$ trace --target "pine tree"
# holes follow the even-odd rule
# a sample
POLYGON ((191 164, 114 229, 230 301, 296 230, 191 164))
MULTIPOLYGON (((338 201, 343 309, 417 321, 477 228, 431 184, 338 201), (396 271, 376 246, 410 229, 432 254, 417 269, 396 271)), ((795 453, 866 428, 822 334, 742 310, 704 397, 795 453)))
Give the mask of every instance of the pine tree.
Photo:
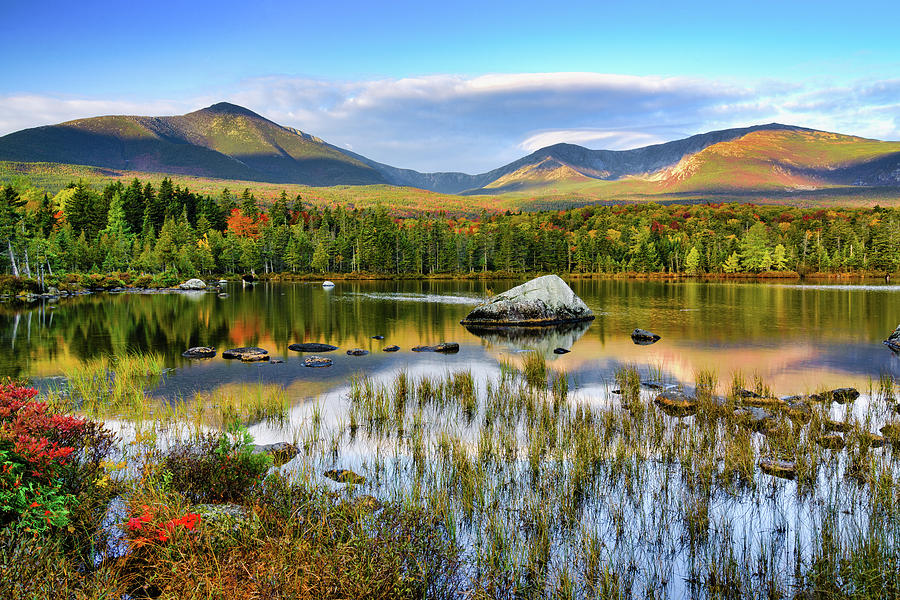
POLYGON ((53 203, 46 192, 41 201, 35 217, 35 225, 43 237, 48 237, 56 226, 57 220, 53 203))
POLYGON ((700 264, 701 257, 699 252, 695 246, 692 246, 685 259, 684 268, 685 266, 685 272, 690 275, 696 275, 701 273, 700 264))
POLYGON ((734 273, 739 272, 741 267, 741 262, 737 250, 729 256, 722 266, 724 273, 734 273))
POLYGON ((772 258, 772 268, 777 271, 782 271, 786 269, 787 265, 787 260, 785 247, 780 243, 776 245, 772 258))
POLYGON ((242 214, 255 222, 259 216, 259 208, 255 196, 250 192, 249 188, 246 188, 242 194, 241 209, 242 214))
POLYGON ((7 247, 10 263, 11 271, 14 276, 19 276, 19 272, 13 248, 13 243, 17 235, 18 226, 23 216, 23 208, 25 201, 11 185, 6 185, 2 191, 2 197, 0 197, 0 239, 4 242, 7 247))
POLYGON ((145 198, 143 189, 139 180, 136 177, 125 190, 123 197, 123 206, 128 227, 131 232, 138 232, 142 230, 145 208, 145 198))
POLYGON ((84 181, 79 181, 74 190, 74 192, 68 199, 64 208, 64 213, 67 221, 76 234, 84 232, 89 235, 92 225, 92 215, 91 204, 94 200, 93 195, 87 187, 84 181))
POLYGON ((744 234, 740 244, 741 250, 740 255, 741 263, 746 270, 756 272, 764 270, 763 260, 767 252, 767 242, 766 229, 764 224, 757 222, 744 234))
POLYGON ((311 267, 316 271, 323 273, 328 270, 329 262, 329 258, 326 246, 324 240, 320 240, 317 245, 314 251, 311 262, 311 267))

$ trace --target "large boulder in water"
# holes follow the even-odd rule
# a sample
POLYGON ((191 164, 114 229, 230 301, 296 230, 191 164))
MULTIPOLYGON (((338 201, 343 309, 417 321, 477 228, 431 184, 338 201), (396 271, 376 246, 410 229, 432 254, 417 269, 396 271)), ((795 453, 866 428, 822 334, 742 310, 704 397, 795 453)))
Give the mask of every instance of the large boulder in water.
POLYGON ((895 352, 900 353, 900 324, 894 331, 883 343, 895 352))
POLYGON ((561 278, 555 275, 545 275, 531 280, 495 296, 487 302, 476 307, 460 322, 464 325, 497 326, 517 325, 522 326, 547 325, 593 320, 595 315, 561 278))
POLYGON ((179 289, 184 290, 204 290, 208 287, 205 282, 196 278, 187 280, 179 285, 179 289))

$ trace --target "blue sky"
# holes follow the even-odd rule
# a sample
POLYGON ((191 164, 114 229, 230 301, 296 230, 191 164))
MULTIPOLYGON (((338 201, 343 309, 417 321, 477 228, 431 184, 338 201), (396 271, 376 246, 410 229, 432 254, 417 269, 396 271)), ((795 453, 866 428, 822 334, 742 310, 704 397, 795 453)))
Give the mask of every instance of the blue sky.
POLYGON ((6 2, 0 5, 0 135, 25 127, 102 113, 171 114, 186 112, 224 99, 239 103, 280 123, 298 128, 381 161, 422 170, 488 170, 549 142, 570 141, 592 147, 634 147, 718 128, 775 120, 885 139, 900 139, 900 46, 896 33, 898 2, 683 2, 679 3, 567 2, 235 2, 214 2, 6 2))

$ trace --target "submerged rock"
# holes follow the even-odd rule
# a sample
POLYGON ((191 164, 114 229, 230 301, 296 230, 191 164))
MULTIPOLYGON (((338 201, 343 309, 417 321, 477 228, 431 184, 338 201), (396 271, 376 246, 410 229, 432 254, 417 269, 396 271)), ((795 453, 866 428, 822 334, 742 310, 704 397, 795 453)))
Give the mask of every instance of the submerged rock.
POLYGON ((672 384, 667 384, 654 380, 649 380, 647 381, 642 381, 640 385, 649 389, 656 390, 673 390, 678 387, 672 384))
POLYGON ((860 394, 855 388, 840 388, 816 394, 811 395, 810 398, 816 401, 825 402, 834 401, 842 404, 851 401, 856 400, 860 394))
POLYGON ((321 343, 296 343, 288 345, 289 350, 300 352, 329 352, 338 349, 338 347, 329 344, 321 343))
POLYGON ((787 479, 793 479, 796 474, 796 462, 769 458, 760 459, 759 466, 762 471, 770 475, 787 479))
POLYGON ((347 350, 346 354, 350 355, 355 356, 361 356, 366 355, 370 352, 369 351, 364 349, 359 348, 355 348, 353 349, 347 350))
POLYGON ((208 287, 205 282, 197 278, 193 278, 181 283, 178 287, 183 290, 204 290, 208 287))
POLYGON ((688 395, 681 391, 675 390, 666 390, 657 395, 654 402, 668 414, 675 416, 687 416, 695 412, 699 402, 696 397, 688 395))
POLYGON ((860 437, 861 444, 866 445, 872 448, 881 448, 886 444, 886 440, 884 436, 868 432, 864 432, 860 437))
POLYGON ((571 351, 565 348, 559 347, 553 350, 553 353, 561 355, 562 354, 566 354, 570 352, 571 351))
POLYGON ((313 368, 330 367, 333 363, 333 359, 317 356, 306 357, 303 361, 303 366, 313 368))
POLYGON ((299 452, 298 448, 292 444, 287 442, 279 442, 275 443, 262 445, 254 445, 250 451, 254 454, 266 454, 272 457, 274 466, 281 466, 295 457, 299 452))
POLYGON ((895 329, 895 330, 883 343, 887 346, 893 351, 900 354, 900 325, 895 329))
POLYGON ((753 430, 762 433, 767 433, 777 425, 776 415, 767 409, 759 407, 748 407, 735 410, 734 415, 737 420, 753 430))
POLYGON ((661 339, 661 336, 645 330, 635 328, 630 335, 634 343, 638 345, 650 345, 655 343, 661 339))
POLYGON ((379 340, 384 340, 384 336, 382 335, 375 335, 370 337, 372 338, 370 339, 379 340))
POLYGON ((384 352, 396 352, 400 350, 400 347, 396 345, 391 345, 384 348, 383 349, 384 352))
POLYGON ((199 359, 210 358, 215 357, 216 353, 215 348, 209 347, 193 347, 182 353, 182 356, 186 358, 199 359))
POLYGON ((817 437, 815 441, 824 448, 832 450, 840 450, 844 448, 845 442, 842 436, 838 434, 825 434, 817 437))
POLYGON ((256 347, 242 347, 227 350, 222 352, 222 358, 227 359, 238 359, 245 362, 269 361, 269 356, 268 351, 262 348, 256 347))
POLYGON ((562 279, 555 275, 545 275, 531 280, 497 295, 472 310, 460 323, 467 325, 471 324, 484 326, 495 325, 546 325, 591 320, 595 318, 593 313, 562 279))
POLYGON ((841 422, 827 419, 822 422, 823 430, 827 432, 846 432, 851 429, 851 425, 849 423, 841 422))
POLYGON ((803 423, 808 422, 811 418, 812 410, 810 404, 802 397, 794 396, 782 400, 783 404, 782 405, 790 418, 803 423))
POLYGON ((450 353, 457 353, 459 350, 459 343, 452 343, 442 342, 438 344, 430 346, 426 345, 414 346, 411 351, 418 352, 427 352, 450 353))
POLYGON ((342 483, 358 485, 365 483, 366 479, 362 476, 357 474, 352 471, 345 469, 331 469, 333 470, 328 470, 323 473, 324 476, 337 482, 342 483))
POLYGON ((880 430, 884 437, 890 441, 895 442, 900 441, 900 422, 894 422, 892 423, 888 423, 882 427, 880 430))

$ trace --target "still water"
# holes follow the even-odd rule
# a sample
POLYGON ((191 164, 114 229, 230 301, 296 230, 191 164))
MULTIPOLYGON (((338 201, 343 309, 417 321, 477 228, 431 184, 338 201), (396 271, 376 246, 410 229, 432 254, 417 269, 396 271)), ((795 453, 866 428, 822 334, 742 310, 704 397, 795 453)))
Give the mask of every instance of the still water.
POLYGON ((598 316, 590 325, 540 336, 478 335, 458 324, 468 311, 489 294, 502 291, 522 281, 340 281, 332 290, 315 283, 229 284, 227 298, 211 293, 136 293, 87 295, 34 305, 0 304, 0 376, 29 377, 38 385, 89 359, 128 352, 157 352, 171 369, 155 394, 171 397, 186 397, 227 384, 264 382, 284 385, 292 398, 310 397, 342 387, 357 372, 386 376, 399 370, 439 373, 462 368, 493 372, 501 361, 515 362, 528 348, 543 353, 554 370, 567 372, 573 389, 585 391, 610 383, 618 366, 636 364, 643 376, 690 384, 699 369, 715 369, 723 386, 737 370, 749 379, 758 375, 779 395, 812 392, 825 387, 854 386, 865 390, 884 373, 900 378, 900 360, 881 343, 900 321, 900 285, 829 285, 576 280, 570 285, 598 316), (182 358, 180 353, 191 346, 213 346, 219 350, 252 345, 264 347, 284 364, 247 364, 218 358, 196 362, 182 358), (288 350, 288 344, 306 341, 326 342, 339 346, 331 368, 313 369, 301 365, 302 355, 288 350), (461 352, 451 355, 410 352, 413 345, 458 341, 461 352), (652 346, 636 346, 628 335, 638 326, 663 336, 652 346), (350 348, 365 348, 370 354, 358 357, 344 354, 350 348), (560 345, 572 351, 559 357, 551 351, 560 345), (380 349, 395 343, 401 351, 387 354, 380 349))

